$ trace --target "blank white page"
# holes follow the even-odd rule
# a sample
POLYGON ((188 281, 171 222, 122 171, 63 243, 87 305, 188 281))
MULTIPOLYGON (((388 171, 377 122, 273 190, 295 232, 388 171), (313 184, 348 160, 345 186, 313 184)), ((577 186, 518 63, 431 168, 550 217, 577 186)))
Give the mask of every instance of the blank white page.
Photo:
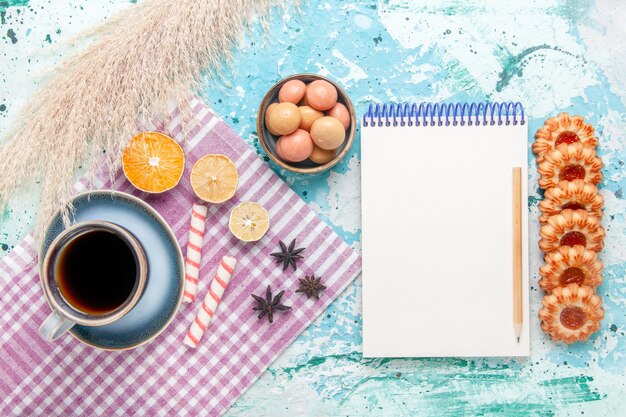
POLYGON ((527 125, 505 126, 441 126, 361 127, 362 175, 363 328, 363 356, 370 357, 522 356, 529 356, 528 273, 527 125), (522 167, 523 263, 523 324, 520 342, 515 338, 513 316, 512 169, 515 165, 522 167))

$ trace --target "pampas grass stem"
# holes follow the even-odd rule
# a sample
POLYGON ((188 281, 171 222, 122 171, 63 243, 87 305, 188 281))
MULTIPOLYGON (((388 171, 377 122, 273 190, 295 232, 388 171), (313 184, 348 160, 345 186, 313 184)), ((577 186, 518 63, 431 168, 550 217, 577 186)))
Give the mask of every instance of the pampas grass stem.
POLYGON ((64 206, 64 216, 67 221, 70 208, 63 205, 70 199, 73 174, 81 164, 89 167, 104 154, 111 176, 119 169, 124 146, 137 131, 140 122, 166 117, 169 99, 179 106, 184 120, 190 113, 187 103, 190 96, 200 89, 205 76, 219 76, 223 64, 228 61, 232 47, 241 39, 246 28, 256 17, 264 18, 276 0, 185 0, 173 3, 169 0, 145 0, 88 34, 97 40, 84 51, 64 61, 45 84, 25 105, 5 145, 0 151, 0 202, 5 203, 18 188, 41 181, 41 192, 36 231, 40 233, 50 216, 60 207, 64 206))

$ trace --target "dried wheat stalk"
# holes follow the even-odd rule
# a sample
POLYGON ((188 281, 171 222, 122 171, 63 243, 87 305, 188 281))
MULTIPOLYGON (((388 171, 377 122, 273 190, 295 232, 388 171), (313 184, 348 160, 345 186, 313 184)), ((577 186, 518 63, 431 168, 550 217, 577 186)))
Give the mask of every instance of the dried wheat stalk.
MULTIPOLYGON (((182 107, 183 114, 190 114, 185 104, 192 93, 198 91, 205 76, 219 74, 221 65, 228 60, 231 48, 241 37, 249 23, 257 16, 263 18, 277 1, 273 0, 185 0, 173 3, 169 0, 145 0, 90 33, 98 39, 92 46, 61 64, 53 76, 26 104, 6 144, 0 151, 0 202, 4 203, 17 188, 41 180, 41 192, 36 232, 41 232, 49 216, 70 198, 73 174, 81 163, 90 168, 106 149, 106 159, 112 175, 119 169, 123 147, 136 132, 139 122, 166 116, 168 99, 182 107)), ((65 206, 65 219, 69 209, 65 206)))

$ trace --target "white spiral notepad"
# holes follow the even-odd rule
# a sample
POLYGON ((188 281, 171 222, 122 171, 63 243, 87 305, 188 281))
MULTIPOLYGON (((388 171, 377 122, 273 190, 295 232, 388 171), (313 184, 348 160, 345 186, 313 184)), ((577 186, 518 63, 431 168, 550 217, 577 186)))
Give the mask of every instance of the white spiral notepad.
POLYGON ((369 357, 525 356, 529 356, 528 273, 527 130, 522 105, 518 103, 468 103, 464 104, 372 105, 362 119, 361 138, 362 168, 363 332, 363 355, 369 357), (520 341, 515 337, 513 318, 513 294, 512 169, 516 166, 522 167, 522 278, 523 322, 520 341))

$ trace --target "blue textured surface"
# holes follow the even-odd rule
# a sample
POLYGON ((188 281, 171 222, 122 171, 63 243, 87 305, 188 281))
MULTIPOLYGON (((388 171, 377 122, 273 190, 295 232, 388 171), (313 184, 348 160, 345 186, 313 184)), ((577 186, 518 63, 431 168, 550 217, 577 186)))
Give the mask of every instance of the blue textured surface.
MULTIPOLYGON (((619 0, 506 2, 502 1, 308 1, 297 14, 276 15, 264 41, 257 26, 235 54, 230 75, 205 87, 214 108, 261 155, 255 134, 256 109, 264 93, 278 79, 298 72, 315 72, 335 79, 346 88, 360 114, 370 101, 523 101, 529 120, 529 139, 546 118, 563 111, 582 115, 597 128, 605 178, 600 186, 607 205, 602 225, 607 229, 606 248, 600 255, 605 265, 605 282, 599 290, 607 312, 600 331, 587 343, 568 346, 552 343, 540 329, 537 314, 543 292, 536 286, 540 255, 536 245, 538 237, 538 200, 536 165, 531 161, 531 312, 532 356, 527 360, 499 359, 425 359, 363 360, 360 351, 360 284, 358 280, 314 323, 228 412, 229 416, 267 415, 406 416, 565 416, 569 415, 616 416, 626 414, 626 313, 626 246, 624 216, 626 109, 625 4, 619 0)), ((133 6, 125 0, 102 2, 75 1, 68 5, 44 0, 30 0, 30 7, 7 7, 0 1, 4 21, 0 27, 2 57, 0 93, 0 132, 5 131, 27 94, 33 90, 35 75, 67 51, 58 42, 120 9, 133 6)), ((359 249, 359 147, 357 142, 344 162, 330 172, 313 178, 278 172, 345 239, 359 249)), ((4 212, 0 238, 5 251, 28 229, 35 209, 30 198, 4 212)), ((485 192, 476 184, 476 203, 481 204, 485 192)), ((437 196, 424 196, 425 204, 437 196)))

